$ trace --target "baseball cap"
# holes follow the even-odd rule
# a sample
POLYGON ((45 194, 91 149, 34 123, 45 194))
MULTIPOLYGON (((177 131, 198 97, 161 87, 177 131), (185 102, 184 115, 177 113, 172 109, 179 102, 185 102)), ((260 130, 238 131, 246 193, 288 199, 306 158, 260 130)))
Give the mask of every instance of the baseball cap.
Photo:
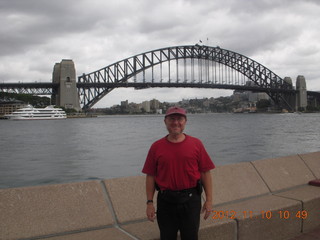
POLYGON ((186 117, 186 110, 182 108, 178 107, 170 107, 166 112, 165 117, 169 116, 170 115, 177 114, 184 115, 182 116, 186 117))

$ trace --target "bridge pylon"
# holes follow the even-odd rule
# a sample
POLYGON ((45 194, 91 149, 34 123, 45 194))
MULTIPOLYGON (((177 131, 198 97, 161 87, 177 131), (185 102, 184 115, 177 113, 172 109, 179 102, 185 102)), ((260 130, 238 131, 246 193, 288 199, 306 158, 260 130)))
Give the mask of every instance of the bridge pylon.
MULTIPOLYGON (((296 93, 289 92, 291 93, 285 93, 283 94, 283 98, 289 108, 288 110, 291 111, 295 111, 296 109, 296 93)), ((283 80, 288 86, 291 89, 293 89, 293 83, 291 78, 289 77, 285 77, 283 80)))
POLYGON ((60 63, 56 63, 54 66, 52 79, 53 83, 58 83, 58 88, 53 91, 52 97, 55 105, 63 107, 67 109, 74 109, 81 112, 81 109, 79 101, 79 97, 77 88, 76 75, 75 66, 73 61, 69 59, 63 59, 60 63))
MULTIPOLYGON (((287 110, 291 111, 305 111, 308 103, 307 100, 307 93, 306 82, 304 76, 300 75, 299 75, 296 80, 296 88, 294 93, 290 92, 286 93, 282 93, 282 99, 290 109, 287 110)), ((292 89, 293 89, 292 79, 290 77, 286 77, 282 80, 292 89)))

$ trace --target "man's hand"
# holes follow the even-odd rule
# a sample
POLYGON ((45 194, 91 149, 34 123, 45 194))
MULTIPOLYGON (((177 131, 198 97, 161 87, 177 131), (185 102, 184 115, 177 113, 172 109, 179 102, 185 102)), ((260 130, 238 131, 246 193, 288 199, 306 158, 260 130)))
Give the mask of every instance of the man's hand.
POLYGON ((154 220, 156 217, 155 211, 155 207, 154 207, 153 203, 148 203, 147 206, 146 213, 149 221, 154 222, 154 220))
POLYGON ((154 220, 156 215, 155 214, 155 209, 152 201, 150 201, 148 200, 153 200, 153 198, 155 190, 155 181, 154 176, 148 175, 146 177, 146 195, 148 202, 147 200, 147 206, 146 213, 149 221, 150 220, 152 223, 154 220))
POLYGON ((205 213, 204 217, 205 221, 210 215, 212 211, 212 179, 210 171, 206 171, 201 173, 201 179, 205 193, 205 197, 206 201, 203 206, 202 211, 202 213, 205 213))
POLYGON ((203 205, 202 209, 202 213, 205 213, 204 217, 205 221, 210 215, 212 211, 212 202, 208 201, 206 201, 203 205))

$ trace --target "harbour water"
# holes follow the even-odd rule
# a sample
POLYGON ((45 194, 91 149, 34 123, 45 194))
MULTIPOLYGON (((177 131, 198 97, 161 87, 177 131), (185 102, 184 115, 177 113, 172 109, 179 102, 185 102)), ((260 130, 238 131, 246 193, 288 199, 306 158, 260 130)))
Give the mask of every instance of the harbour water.
MULTIPOLYGON (((16 121, 0 120, 0 144, 1 148, 0 159, 0 188, 6 188, 81 181, 140 175, 148 149, 153 142, 167 134, 163 121, 163 115, 141 115, 137 116, 108 116, 92 118, 58 120, 16 121)), ((283 114, 203 114, 189 115, 185 133, 200 138, 216 165, 222 165, 255 160, 319 151, 320 135, 320 114, 299 114, 295 113, 283 114)))

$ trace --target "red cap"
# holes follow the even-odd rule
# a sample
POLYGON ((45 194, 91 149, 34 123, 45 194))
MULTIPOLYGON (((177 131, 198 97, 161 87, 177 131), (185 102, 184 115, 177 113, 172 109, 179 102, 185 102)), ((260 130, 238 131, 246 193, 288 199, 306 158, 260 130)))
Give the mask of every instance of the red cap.
POLYGON ((182 108, 178 107, 170 107, 166 112, 165 117, 166 117, 170 115, 176 114, 183 115, 185 118, 186 116, 186 110, 182 108))

